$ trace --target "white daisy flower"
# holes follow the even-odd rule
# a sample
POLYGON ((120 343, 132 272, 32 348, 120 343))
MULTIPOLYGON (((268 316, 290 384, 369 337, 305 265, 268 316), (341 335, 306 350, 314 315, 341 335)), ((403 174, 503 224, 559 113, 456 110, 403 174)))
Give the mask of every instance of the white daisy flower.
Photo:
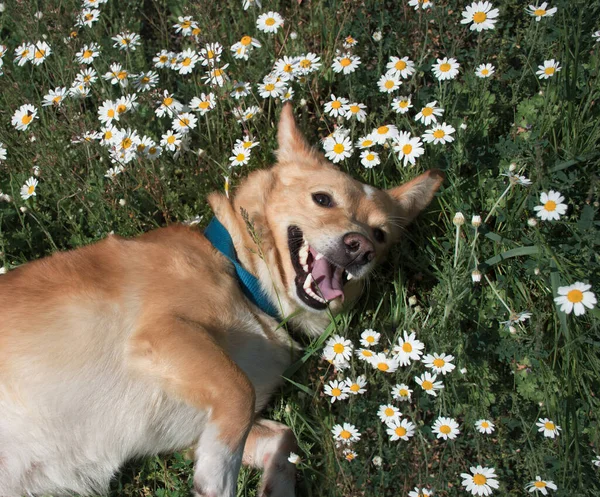
POLYGON ((109 123, 113 120, 119 121, 119 115, 115 103, 111 100, 107 100, 102 103, 98 109, 98 118, 101 123, 105 124, 109 123))
POLYGON ((15 57, 14 61, 18 66, 22 66, 33 59, 35 48, 33 44, 26 42, 15 49, 15 57))
POLYGON ((349 137, 340 136, 334 133, 332 136, 327 138, 323 144, 325 152, 325 157, 335 163, 337 163, 347 158, 351 157, 353 150, 352 143, 349 137))
POLYGON ((222 87, 229 78, 225 72, 229 64, 225 64, 224 66, 220 67, 215 67, 209 71, 207 75, 203 77, 205 84, 210 84, 216 86, 222 87))
POLYGON ((486 434, 490 434, 494 432, 495 426, 490 420, 485 419, 481 419, 477 421, 476 420, 475 427, 480 433, 486 434))
POLYGON ((259 95, 263 98, 276 97, 280 97, 285 89, 284 86, 285 86, 283 82, 276 79, 268 79, 261 84, 257 84, 258 91, 259 95))
POLYGON ((450 362, 454 360, 454 356, 450 355, 433 353, 425 355, 421 360, 425 366, 433 370, 437 374, 441 373, 445 375, 446 374, 451 372, 455 369, 455 365, 450 362))
POLYGON ((200 61, 203 66, 213 66, 220 61, 223 49, 222 45, 218 43, 207 43, 205 47, 200 50, 199 57, 200 61))
POLYGON ((59 107, 67 95, 67 87, 58 87, 53 90, 50 90, 43 98, 42 106, 52 106, 59 107))
POLYGON ((356 147, 360 149, 366 149, 371 147, 376 144, 375 143, 375 142, 370 134, 367 135, 359 138, 356 143, 356 147))
POLYGON ((343 452, 344 458, 348 461, 352 461, 357 457, 357 453, 354 451, 350 449, 344 449, 343 452))
POLYGON ((433 495, 433 491, 430 490, 425 488, 419 487, 415 487, 413 491, 408 492, 408 497, 428 497, 433 495))
POLYGON ((159 77, 157 73, 153 71, 149 71, 145 73, 143 72, 136 76, 133 82, 133 86, 137 91, 144 92, 154 88, 158 82, 159 77))
POLYGON ((162 135, 160 145, 170 151, 176 151, 180 147, 181 143, 182 135, 173 131, 174 130, 168 130, 166 134, 162 135))
POLYGON ((494 73, 495 69, 493 65, 489 63, 484 63, 486 64, 481 64, 476 68, 475 75, 480 78, 487 78, 491 77, 494 73))
POLYGON ((361 103, 351 103, 344 106, 345 116, 346 119, 356 118, 357 122, 365 122, 367 115, 366 110, 367 108, 365 104, 361 103))
POLYGON ((279 28, 283 26, 284 20, 280 14, 273 11, 269 11, 269 12, 261 14, 257 19, 256 25, 259 30, 266 33, 276 33, 279 28))
POLYGON ((348 49, 353 47, 357 45, 357 40, 351 36, 347 36, 344 40, 343 44, 344 48, 346 48, 348 49))
POLYGON ((250 83, 246 82, 237 82, 233 84, 233 90, 230 94, 230 96, 237 100, 250 94, 251 89, 250 87, 250 83))
POLYGON ((348 389, 348 393, 354 395, 364 394, 366 391, 367 380, 365 375, 360 375, 353 381, 352 379, 348 378, 345 380, 346 386, 348 389))
POLYGON ((91 27, 93 23, 98 21, 100 14, 100 10, 94 8, 92 9, 83 9, 79 14, 76 19, 75 25, 82 27, 84 26, 91 27))
POLYGON ((535 74, 541 79, 548 79, 554 76, 556 72, 561 71, 560 63, 554 59, 545 60, 543 64, 538 66, 538 70, 535 74))
POLYGON ((285 88, 284 86, 283 91, 283 92, 281 96, 281 100, 282 102, 291 101, 293 98, 294 92, 293 88, 289 87, 285 88))
POLYGON ((594 459, 591 461, 593 465, 600 468, 600 455, 596 455, 594 459))
POLYGON ((404 166, 406 167, 408 162, 413 165, 416 163, 416 158, 424 154, 424 148, 422 147, 422 143, 419 137, 414 137, 408 132, 400 132, 393 142, 393 150, 398 153, 398 158, 404 161, 404 166))
POLYGON ((343 425, 338 424, 333 426, 331 431, 335 440, 347 445, 360 440, 361 435, 354 425, 347 423, 343 423, 343 425))
POLYGON ((109 66, 109 71, 103 75, 103 79, 107 80, 113 85, 119 84, 122 87, 126 87, 128 84, 128 80, 129 74, 126 70, 122 68, 121 64, 114 63, 109 66))
POLYGON ((172 58, 176 58, 176 55, 172 52, 164 49, 156 55, 152 60, 155 67, 161 69, 170 66, 170 61, 172 58))
POLYGON ((413 390, 409 388, 407 384, 401 383, 403 384, 396 384, 392 389, 392 395, 394 399, 402 401, 410 401, 413 390))
POLYGON ((437 59, 436 63, 432 65, 432 70, 436 78, 441 81, 454 79, 458 75, 460 64, 453 58, 449 58, 445 57, 442 59, 437 59))
POLYGON ((124 171, 124 167, 120 165, 118 166, 109 168, 106 172, 104 176, 112 180, 115 180, 117 176, 123 172, 124 171))
POLYGON ((97 81, 97 72, 92 68, 87 68, 82 70, 77 74, 75 78, 75 82, 85 84, 83 85, 89 86, 97 81))
POLYGON ((345 114, 345 108, 349 101, 343 97, 337 97, 333 94, 330 95, 331 101, 326 102, 324 108, 325 113, 333 117, 343 117, 345 114))
POLYGON ((118 34, 111 39, 116 42, 112 46, 124 51, 135 51, 137 46, 139 47, 141 38, 140 35, 126 31, 118 34))
POLYGON ((321 66, 320 57, 310 51, 309 53, 299 56, 297 64, 299 73, 305 75, 317 71, 321 66))
POLYGON ((115 144, 115 140, 118 136, 118 130, 113 124, 109 123, 100 129, 100 145, 105 146, 110 146, 115 144))
POLYGON ((344 337, 339 335, 335 334, 327 340, 325 344, 324 349, 329 351, 328 359, 335 362, 341 359, 348 361, 350 360, 352 354, 353 348, 352 342, 344 337))
POLYGON ((361 163, 365 168, 372 168, 380 164, 380 159, 378 153, 370 150, 363 150, 360 155, 361 163))
POLYGON ((206 94, 202 93, 200 97, 193 97, 189 105, 190 110, 197 112, 201 115, 204 115, 211 110, 216 107, 215 99, 215 95, 212 93, 206 94))
POLYGON ((194 21, 192 16, 179 16, 177 23, 173 25, 176 34, 180 33, 184 36, 191 36, 192 34, 193 28, 197 26, 197 23, 194 21))
POLYGON ((411 422, 406 419, 396 419, 396 420, 386 423, 387 427, 386 431, 389 436, 391 441, 401 440, 408 441, 414 434, 416 426, 411 422))
POLYGON ((552 421, 547 418, 540 418, 536 423, 539 432, 543 432, 544 437, 550 438, 554 439, 555 437, 559 436, 559 431, 562 431, 561 427, 557 425, 552 421))
POLYGON ((431 375, 429 372, 425 372, 419 377, 415 377, 416 384, 419 384, 428 395, 437 396, 436 390, 440 390, 444 388, 443 382, 436 382, 437 376, 436 374, 431 375))
POLYGON ((399 135, 398 128, 394 125, 390 124, 386 124, 376 128, 371 131, 370 136, 373 141, 377 144, 383 145, 388 140, 392 140, 396 139, 399 135))
POLYGON ((234 109, 233 112, 239 123, 240 122, 246 122, 252 119, 257 115, 261 113, 261 109, 257 106, 250 106, 244 110, 242 109, 234 109))
POLYGON ((422 7, 423 10, 430 9, 433 7, 433 2, 429 0, 409 0, 408 5, 414 7, 415 11, 422 7))
POLYGON ((153 147, 156 147, 156 144, 153 139, 148 136, 144 135, 138 142, 136 148, 137 153, 140 155, 148 155, 148 150, 153 147))
POLYGON ((557 490, 557 486, 555 485, 553 481, 542 480, 540 476, 536 476, 536 480, 529 482, 526 486, 526 488, 530 493, 535 492, 539 492, 543 495, 548 495, 548 489, 555 491, 557 490))
POLYGON ((185 112, 177 115, 174 119, 172 123, 172 128, 176 131, 182 134, 186 134, 197 126, 197 119, 194 115, 189 112, 185 112))
POLYGON ((361 63, 360 57, 350 54, 344 54, 338 56, 334 58, 332 65, 333 71, 337 73, 349 74, 354 72, 361 63))
POLYGON ((399 88, 402 83, 397 75, 389 72, 380 77, 378 81, 378 87, 380 92, 385 93, 391 93, 395 91, 399 88))
POLYGON ((439 144, 439 143, 444 144, 454 141, 454 137, 452 135, 456 130, 451 126, 444 123, 435 125, 430 129, 426 130, 422 137, 424 142, 428 143, 439 144))
POLYGON ((256 141, 254 141, 248 136, 244 136, 243 140, 237 139, 236 138, 235 147, 242 147, 246 149, 251 149, 259 145, 260 142, 256 141))
POLYGON ((183 75, 191 73, 197 63, 200 59, 196 51, 188 48, 184 50, 177 56, 177 63, 174 69, 179 72, 179 74, 183 75))
POLYGON ((162 153, 162 147, 155 145, 156 146, 151 146, 145 150, 146 155, 149 159, 154 160, 159 157, 162 153))
POLYGON ((471 467, 470 470, 472 474, 464 473, 460 475, 463 479, 462 484, 473 495, 480 495, 487 496, 492 494, 492 489, 498 489, 499 485, 494 468, 483 467, 479 465, 476 467, 471 467))
POLYGON ((37 109, 33 105, 29 104, 24 104, 17 109, 13 115, 11 120, 11 124, 19 131, 25 131, 33 121, 33 120, 38 118, 37 113, 37 109))
POLYGON ((600 41, 600 30, 599 30, 592 33, 592 37, 596 42, 600 41))
POLYGON ((440 116, 444 113, 444 109, 436 107, 437 101, 432 101, 434 102, 429 102, 426 106, 422 108, 420 112, 415 116, 415 120, 421 122, 427 126, 431 123, 437 123, 437 117, 435 116, 440 116))
POLYGON ((434 423, 432 427, 432 432, 436 434, 438 439, 442 438, 445 440, 451 439, 449 440, 455 439, 460 432, 458 423, 452 418, 443 417, 439 417, 434 423))
POLYGON ((547 193, 543 191, 540 196, 540 201, 543 205, 535 206, 534 209, 537 213, 537 216, 541 218, 543 221, 552 220, 559 220, 560 216, 566 214, 567 208, 567 204, 562 203, 565 199, 559 192, 551 190, 547 193))
POLYGON ((361 337, 360 342, 364 347, 368 347, 379 344, 379 341, 381 334, 377 332, 372 329, 366 329, 361 333, 361 337))
POLYGON ((424 343, 416 339, 416 333, 412 331, 409 336, 405 329, 403 332, 403 337, 398 337, 398 345, 394 346, 393 352, 397 357, 401 366, 406 366, 410 365, 411 361, 419 361, 425 347, 424 343))
POLYGON ((37 179, 33 177, 30 177, 21 188, 20 195, 23 200, 26 200, 33 196, 37 196, 36 189, 38 183, 37 179))
POLYGON ((393 422, 394 421, 399 420, 402 414, 397 407, 390 404, 384 404, 379 407, 377 414, 380 419, 383 423, 393 422))
POLYGON ((162 96, 159 107, 154 111, 158 117, 163 117, 164 115, 173 116, 180 112, 183 108, 183 104, 173 97, 173 94, 165 90, 162 96))
POLYGON ((348 388, 344 381, 333 380, 324 386, 324 393, 331 397, 331 401, 332 405, 336 400, 343 400, 349 397, 348 388))
POLYGON ((375 357, 375 353, 372 350, 364 348, 360 348, 355 351, 355 355, 362 361, 369 362, 375 357))
POLYGON ((369 362, 374 369, 388 373, 394 373, 397 369, 399 365, 398 361, 396 357, 388 357, 383 353, 377 353, 372 356, 368 362, 369 362))
POLYGON ((527 13, 532 16, 535 17, 537 22, 541 21, 542 17, 548 17, 552 16, 556 13, 557 9, 556 7, 548 8, 548 3, 544 1, 541 5, 537 6, 533 5, 529 5, 528 9, 526 9, 527 13))
POLYGON ((485 1, 481 2, 473 2, 469 7, 468 5, 462 13, 463 19, 461 20, 461 24, 467 24, 472 23, 469 30, 475 30, 479 32, 490 29, 494 29, 497 18, 499 14, 499 9, 493 9, 492 3, 485 1))
POLYGON ((43 41, 38 41, 34 46, 33 52, 33 56, 31 62, 35 65, 39 65, 45 61, 48 56, 52 53, 51 47, 47 43, 43 41))
POLYGON ((576 316, 584 315, 586 306, 589 309, 593 309, 597 302, 595 294, 590 291, 591 285, 580 282, 577 282, 570 286, 558 287, 557 292, 559 296, 554 299, 555 303, 560 306, 560 310, 567 314, 574 312, 576 316))
POLYGON ((410 60, 407 56, 402 58, 391 56, 389 61, 386 66, 388 70, 387 74, 391 74, 398 77, 405 79, 415 73, 415 67, 414 62, 410 60))
POLYGON ((0 162, 5 161, 7 157, 7 150, 5 146, 1 141, 0 144, 0 162))
POLYGON ((285 56, 282 58, 277 60, 274 65, 274 73, 282 79, 282 80, 287 81, 293 80, 296 72, 297 72, 297 59, 291 57, 285 56))
POLYGON ((401 97, 395 97, 391 105, 392 108, 396 113, 403 114, 407 113, 412 106, 411 99, 412 98, 403 96, 401 97))
POLYGON ((243 147, 235 147, 232 151, 232 155, 229 159, 231 166, 240 166, 245 165, 249 162, 251 155, 250 149, 247 149, 243 147))

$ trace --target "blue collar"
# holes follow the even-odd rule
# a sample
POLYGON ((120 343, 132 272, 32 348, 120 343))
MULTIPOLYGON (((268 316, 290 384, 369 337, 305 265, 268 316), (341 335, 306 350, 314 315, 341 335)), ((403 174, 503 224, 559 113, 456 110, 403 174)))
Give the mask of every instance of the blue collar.
POLYGON ((261 286, 259 280, 239 263, 231 236, 223 225, 219 221, 215 216, 205 229, 204 235, 212 244, 221 253, 234 265, 237 276, 243 291, 247 298, 264 312, 275 319, 280 320, 280 314, 267 295, 261 286))

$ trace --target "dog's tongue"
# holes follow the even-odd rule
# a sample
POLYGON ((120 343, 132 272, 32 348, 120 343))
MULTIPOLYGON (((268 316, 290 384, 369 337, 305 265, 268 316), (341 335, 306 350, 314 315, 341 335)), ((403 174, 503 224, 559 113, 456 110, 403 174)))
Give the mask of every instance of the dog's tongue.
POLYGON ((316 257, 318 253, 311 247, 310 252, 313 257, 313 265, 311 273, 323 297, 327 300, 332 300, 341 296, 343 301, 344 295, 342 289, 341 273, 336 275, 333 265, 331 264, 324 258, 317 260, 316 257))

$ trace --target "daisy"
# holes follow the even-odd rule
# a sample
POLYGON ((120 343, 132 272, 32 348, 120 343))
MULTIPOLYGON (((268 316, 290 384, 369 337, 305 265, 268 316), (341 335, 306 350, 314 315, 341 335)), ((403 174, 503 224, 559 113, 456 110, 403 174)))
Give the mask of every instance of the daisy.
POLYGON ((181 144, 181 140, 182 136, 180 133, 176 133, 169 129, 166 134, 162 135, 160 145, 164 147, 170 151, 176 151, 181 144))
POLYGON ((412 137, 410 132, 400 132, 398 137, 396 137, 393 143, 393 148, 398 154, 398 158, 404 161, 404 166, 406 167, 408 162, 413 165, 416 163, 416 158, 424 154, 424 148, 422 147, 422 143, 419 137, 412 137))
POLYGON ((140 155, 147 155, 149 149, 157 146, 153 139, 148 136, 144 135, 138 142, 136 148, 137 153, 140 155))
POLYGON ((87 68, 82 70, 76 75, 75 82, 81 83, 85 85, 89 86, 97 81, 97 72, 92 68, 87 68))
POLYGON ((146 73, 143 72, 137 75, 133 82, 133 85, 136 90, 143 92, 147 91, 155 87, 157 83, 159 78, 157 73, 153 71, 150 71, 146 73))
POLYGON ((436 382, 437 376, 436 374, 431 375, 429 372, 425 372, 419 377, 415 377, 416 383, 419 384, 428 395, 437 396, 436 390, 444 389, 442 382, 436 382))
POLYGON ((259 145, 260 142, 256 141, 254 141, 248 136, 244 136, 243 140, 237 139, 236 138, 235 147, 242 147, 246 149, 251 149, 259 145))
POLYGON ((116 107, 115 103, 111 100, 107 100, 102 103, 98 109, 98 118, 101 123, 105 124, 109 123, 113 120, 119 121, 119 116, 116 107))
POLYGON ((248 10, 251 6, 257 6, 258 8, 262 8, 262 4, 261 0, 243 0, 243 8, 244 10, 248 10))
POLYGON ((346 379, 346 386, 348 390, 348 393, 354 395, 363 394, 366 392, 366 388, 367 383, 365 375, 360 375, 353 382, 350 378, 346 379))
POLYGON ((399 409, 394 406, 390 404, 380 405, 377 414, 382 422, 385 423, 392 422, 400 419, 402 414, 399 409))
POLYGON ((42 41, 35 44, 33 52, 33 56, 31 60, 34 65, 39 65, 45 61, 48 56, 52 53, 51 47, 45 42, 42 41))
POLYGON ((126 87, 128 84, 128 72, 122 68, 121 64, 114 63, 109 66, 109 72, 104 74, 103 78, 109 82, 114 85, 118 84, 123 87, 126 87))
POLYGON ((399 133, 397 127, 391 124, 386 124, 374 129, 370 134, 371 137, 375 143, 382 145, 388 140, 392 140, 398 137, 399 133))
POLYGON ((202 93, 200 97, 193 97, 189 105, 190 110, 197 112, 201 115, 205 115, 209 111, 216 107, 215 96, 212 92, 208 94, 202 93))
POLYGON ((29 199, 32 196, 36 196, 36 189, 38 182, 36 178, 30 177, 21 188, 20 193, 22 199, 25 200, 29 199))
POLYGON ((174 119, 172 123, 172 127, 175 131, 185 134, 195 128, 197 124, 197 118, 192 114, 188 112, 184 112, 177 115, 174 119))
POLYGON ((35 118, 37 120, 37 109, 33 105, 29 104, 24 104, 16 110, 11 119, 11 123, 17 130, 21 131, 25 131, 35 118))
POLYGON ((335 440, 340 442, 344 444, 350 444, 359 440, 360 440, 361 435, 358 431, 355 426, 349 423, 343 423, 343 425, 334 425, 331 431, 335 440))
POLYGON ((177 60, 178 61, 174 69, 183 75, 191 73, 199 59, 199 55, 194 50, 190 49, 186 49, 178 55, 177 60))
POLYGON ((340 136, 335 134, 324 141, 325 157, 335 163, 337 163, 351 156, 353 151, 352 143, 349 137, 340 136))
POLYGON ((297 64, 299 73, 305 75, 317 71, 321 67, 320 58, 315 54, 310 52, 306 54, 299 56, 297 64))
POLYGON ((249 162, 251 155, 251 151, 243 147, 235 147, 232 151, 232 155, 229 159, 231 166, 240 166, 245 165, 249 162))
POLYGON ((80 27, 84 26, 91 27, 93 23, 98 21, 100 14, 100 10, 96 9, 83 9, 77 17, 75 25, 80 27))
POLYGON ((372 147, 375 143, 370 134, 369 135, 362 137, 360 137, 356 143, 356 146, 360 149, 364 149, 372 147))
POLYGON ((383 93, 391 93, 397 90, 400 86, 402 84, 398 76, 389 72, 380 77, 378 83, 379 91, 383 93))
POLYGON ((249 106, 246 110, 238 109, 234 109, 234 114, 239 122, 246 122, 252 119, 262 111, 258 106, 249 106))
POLYGON ((494 29, 497 18, 499 14, 499 9, 492 9, 492 3, 485 1, 483 2, 474 2, 462 12, 463 19, 461 20, 461 24, 467 24, 472 23, 469 30, 475 30, 479 32, 490 29, 494 29))
POLYGON ((383 353, 378 353, 373 355, 369 361, 373 368, 387 373, 394 373, 397 369, 399 365, 397 358, 393 357, 388 357, 383 353))
POLYGON ((432 496, 434 492, 428 489, 417 487, 415 487, 413 491, 408 492, 408 497, 425 497, 432 496))
POLYGON ((261 84, 257 84, 257 88, 260 96, 265 99, 271 97, 279 97, 283 93, 284 87, 284 83, 275 79, 269 79, 261 84))
POLYGON ((329 351, 327 355, 330 360, 335 361, 342 359, 346 361, 350 360, 353 349, 352 342, 344 337, 336 334, 329 338, 325 344, 324 350, 329 351))
POLYGON ((416 333, 412 331, 410 335, 404 330, 403 334, 404 338, 400 337, 398 339, 399 344, 393 348, 393 352, 397 357, 401 366, 405 366, 410 365, 411 360, 414 361, 419 361, 424 349, 424 343, 416 339, 416 333))
POLYGON ((75 98, 85 98, 89 96, 90 90, 89 86, 82 84, 75 83, 69 90, 69 95, 75 98))
POLYGON ((454 360, 454 356, 450 355, 446 355, 445 353, 439 354, 436 353, 432 354, 428 354, 421 359, 425 366, 433 370, 437 374, 441 373, 445 375, 455 369, 455 366, 450 362, 454 360))
POLYGON ((560 309, 563 313, 569 314, 574 311, 575 315, 578 316, 585 314, 585 307, 593 309, 597 301, 595 294, 590 291, 591 285, 580 282, 577 282, 570 286, 558 287, 557 292, 559 296, 554 299, 555 303, 561 306, 560 309))
POLYGON ((345 114, 345 118, 348 119, 352 118, 356 118, 358 122, 365 122, 367 115, 366 110, 367 108, 365 104, 361 103, 352 103, 344 106, 345 114))
POLYGON ((360 342, 364 347, 368 347, 379 344, 380 334, 372 329, 365 329, 361 334, 360 342))
POLYGON ((249 82, 236 82, 233 86, 233 90, 230 94, 230 96, 237 100, 250 94, 251 88, 249 82))
POLYGON ((22 66, 33 59, 34 52, 35 48, 33 44, 29 43, 24 43, 15 49, 15 57, 14 61, 18 66, 22 66))
POLYGON ((348 449, 344 449, 343 452, 344 458, 348 461, 352 461, 357 457, 357 453, 355 451, 348 449))
POLYGON ((109 146, 115 143, 115 139, 118 133, 117 128, 113 124, 109 123, 100 129, 100 145, 109 146))
POLYGON ((205 45, 200 51, 199 57, 202 65, 205 66, 213 66, 220 61, 223 48, 221 44, 217 43, 210 43, 205 45))
POLYGON ((333 117, 344 116, 345 114, 345 108, 348 103, 348 99, 341 97, 337 97, 333 94, 330 95, 331 101, 326 102, 324 108, 325 113, 326 113, 333 117))
POLYGON ((160 156, 162 152, 162 147, 158 146, 151 146, 145 150, 145 154, 149 159, 154 160, 160 156))
POLYGON ((361 348, 361 349, 356 349, 355 354, 361 361, 370 362, 371 359, 375 356, 374 352, 368 349, 361 348))
POLYGON ((433 4, 434 3, 429 0, 409 0, 408 5, 414 7, 415 11, 421 8, 424 10, 433 8, 433 4))
POLYGON ((600 455, 596 455, 594 459, 592 459, 592 464, 595 466, 600 468, 600 455))
POLYGON ((263 32, 268 33, 276 33, 279 28, 283 26, 284 20, 280 14, 274 11, 270 11, 262 14, 257 18, 256 25, 258 29, 263 32))
POLYGON ((175 57, 175 54, 164 49, 160 51, 162 52, 157 53, 153 60, 154 67, 161 69, 170 66, 170 59, 175 57))
POLYGON ((391 106, 393 110, 397 113, 401 114, 405 114, 409 109, 413 107, 411 101, 411 97, 396 97, 392 102, 391 106))
POLYGON ((547 418, 540 418, 536 424, 539 429, 538 431, 543 433, 545 437, 554 439, 555 437, 559 436, 559 431, 561 431, 561 427, 557 425, 552 421, 547 418))
POLYGON ((112 180, 116 179, 117 175, 121 174, 124 170, 123 166, 118 166, 113 168, 109 168, 105 174, 104 176, 112 180))
POLYGON ((415 73, 415 67, 414 62, 407 57, 400 58, 392 56, 386 66, 388 70, 388 74, 405 79, 415 73))
POLYGON ((454 141, 454 137, 450 135, 455 132, 455 128, 445 123, 435 125, 430 129, 426 130, 422 137, 424 142, 429 143, 437 144, 442 143, 442 144, 449 143, 454 141))
POLYGON ((475 72, 475 75, 480 78, 487 78, 493 75, 495 71, 495 69, 493 65, 489 63, 485 63, 487 64, 482 64, 478 66, 475 72))
POLYGON ((178 16, 178 23, 173 25, 176 34, 180 33, 184 36, 191 36, 194 28, 197 27, 196 21, 194 21, 192 16, 178 16))
POLYGON ((437 101, 432 101, 434 102, 429 102, 426 106, 422 108, 420 112, 415 116, 415 120, 421 122, 427 126, 431 123, 437 123, 437 117, 435 116, 440 116, 444 113, 444 109, 436 107, 437 101))
POLYGON ((462 484, 466 489, 474 495, 482 495, 487 496, 492 494, 492 489, 498 489, 499 485, 494 468, 489 468, 478 465, 477 467, 471 467, 470 470, 472 474, 464 473, 460 475, 463 479, 462 484))
POLYGON ((386 431, 389 436, 391 441, 395 441, 401 439, 407 442, 414 434, 416 426, 411 422, 406 419, 396 419, 396 420, 386 423, 387 427, 386 431))
POLYGON ((548 17, 553 16, 556 12, 558 8, 554 7, 549 9, 547 8, 548 4, 547 2, 543 2, 540 6, 529 5, 528 10, 526 9, 527 13, 532 16, 536 17, 536 21, 538 22, 544 17, 548 17))
POLYGON ((358 43, 356 39, 351 36, 347 36, 344 40, 343 44, 344 48, 348 48, 347 49, 354 47, 358 43))
POLYGON ((350 54, 344 54, 334 58, 332 65, 333 71, 337 73, 349 74, 354 72, 361 63, 360 57, 350 54))
POLYGON ((556 72, 561 71, 560 63, 554 59, 544 61, 543 65, 538 66, 538 70, 536 73, 540 79, 548 79, 554 76, 556 72))
POLYGON ((365 150, 360 153, 361 164, 366 168, 372 168, 380 164, 380 159, 378 153, 370 150, 365 150))
POLYGON ((283 93, 281 96, 281 100, 282 102, 291 101, 293 97, 294 93, 294 92, 293 88, 289 87, 287 88, 283 88, 283 93))
POLYGON ((7 150, 3 143, 1 141, 0 144, 0 162, 5 161, 7 157, 7 150))
POLYGON ((166 113, 170 116, 174 115, 183 109, 183 104, 174 98, 172 93, 171 95, 166 89, 163 93, 163 97, 158 108, 154 110, 158 117, 163 117, 166 113))
POLYGON ((543 205, 535 206, 533 210, 537 211, 537 216, 544 220, 558 220, 560 216, 565 214, 567 209, 567 204, 562 203, 565 199, 559 192, 551 190, 547 193, 543 191, 540 196, 540 201, 543 205))
POLYGON ((53 90, 50 90, 48 94, 43 97, 42 106, 54 106, 59 107, 62 103, 67 94, 67 87, 58 87, 53 90))
POLYGON ((548 489, 555 491, 557 490, 557 486, 551 481, 542 480, 540 476, 536 476, 536 480, 530 482, 526 485, 526 489, 528 489, 530 493, 533 492, 540 492, 544 495, 548 495, 548 489))
POLYGON ((485 419, 481 419, 477 421, 476 420, 475 427, 480 433, 486 434, 490 434, 494 432, 495 426, 491 421, 485 419))
POLYGON ((449 58, 445 57, 442 59, 437 59, 437 63, 432 65, 432 70, 436 78, 441 81, 454 79, 458 75, 460 64, 453 58, 449 58))
POLYGON ((125 51, 135 51, 137 46, 139 46, 141 38, 139 34, 127 32, 124 32, 119 34, 112 38, 115 42, 112 47, 118 48, 125 51))
POLYGON ((396 384, 392 389, 392 395, 394 399, 402 401, 410 401, 413 390, 409 388, 407 384, 396 384))
POLYGON ((345 382, 341 382, 337 380, 333 380, 328 384, 324 386, 324 390, 325 394, 331 396, 331 401, 332 405, 336 400, 343 400, 349 397, 348 387, 345 382))
POLYGON ((438 439, 442 438, 445 440, 451 439, 449 440, 455 439, 460 432, 458 423, 453 418, 439 417, 434 423, 432 427, 432 432, 436 434, 438 439))
POLYGON ((301 458, 299 455, 293 452, 290 452, 290 454, 288 458, 288 461, 293 464, 296 465, 300 463, 302 459, 301 458))
POLYGON ((210 84, 216 86, 222 87, 227 80, 230 78, 226 75, 225 70, 230 64, 226 64, 221 67, 215 67, 211 69, 207 75, 203 77, 205 84, 210 84))
POLYGON ((293 79, 294 75, 297 70, 297 59, 285 56, 281 59, 279 59, 275 62, 274 69, 275 74, 285 81, 289 81, 293 79))
POLYGON ((599 30, 592 33, 592 37, 596 42, 600 41, 600 30, 599 30))

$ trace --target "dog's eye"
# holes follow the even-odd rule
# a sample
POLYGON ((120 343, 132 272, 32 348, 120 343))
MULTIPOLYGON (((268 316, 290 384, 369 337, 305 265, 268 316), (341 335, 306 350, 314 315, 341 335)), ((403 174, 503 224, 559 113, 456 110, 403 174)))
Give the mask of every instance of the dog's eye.
POLYGON ((373 231, 373 235, 375 239, 378 243, 383 243, 385 240, 385 232, 379 228, 375 228, 373 231))
POLYGON ((313 201, 320 206, 328 208, 333 207, 333 201, 329 195, 322 193, 316 193, 312 195, 312 197, 313 201))

